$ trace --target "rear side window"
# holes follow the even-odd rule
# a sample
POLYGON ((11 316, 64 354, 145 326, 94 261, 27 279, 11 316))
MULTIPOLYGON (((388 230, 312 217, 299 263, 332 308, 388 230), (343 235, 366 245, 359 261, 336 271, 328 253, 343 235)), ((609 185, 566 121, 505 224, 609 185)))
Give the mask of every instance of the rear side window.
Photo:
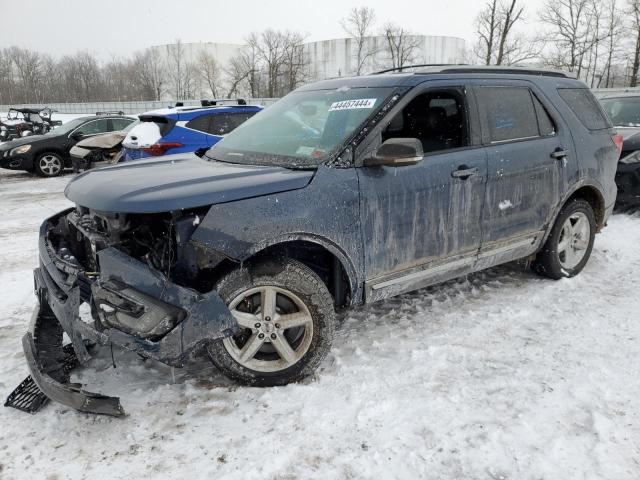
POLYGON ((202 132, 207 133, 209 129, 211 115, 202 115, 188 122, 185 126, 188 128, 202 132))
POLYGON ((477 91, 479 108, 489 131, 489 135, 491 143, 512 140, 539 137, 538 122, 536 112, 530 90, 525 87, 480 87, 477 91))
POLYGON ((215 115, 211 117, 211 121, 209 129, 209 133, 213 135, 225 135, 229 133, 239 126, 254 115, 254 112, 248 112, 246 113, 231 113, 215 115))
POLYGON ((112 119, 113 130, 115 131, 119 131, 124 130, 135 120, 131 119, 126 119, 118 118, 116 119, 112 119))
POLYGON ((558 90, 559 94, 585 127, 590 130, 597 130, 610 128, 611 124, 602 111, 597 101, 588 88, 563 88, 558 90))
POLYGON ((109 132, 108 119, 99 119, 101 120, 96 120, 88 122, 77 129, 77 131, 81 132, 85 135, 91 135, 104 133, 109 132))

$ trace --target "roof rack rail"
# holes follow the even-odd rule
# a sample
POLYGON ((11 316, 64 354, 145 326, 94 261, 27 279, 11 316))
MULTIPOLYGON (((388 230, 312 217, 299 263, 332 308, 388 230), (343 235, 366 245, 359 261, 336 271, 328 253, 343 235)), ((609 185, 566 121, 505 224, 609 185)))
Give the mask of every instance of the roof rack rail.
POLYGON ((400 67, 396 67, 374 72, 370 73, 370 75, 375 75, 393 72, 395 71, 399 71, 401 72, 406 69, 416 68, 429 67, 437 67, 458 66, 467 65, 465 64, 414 64, 412 65, 407 65, 400 67))
POLYGON ((372 75, 401 71, 418 68, 423 68, 432 69, 422 72, 414 72, 420 74, 446 74, 469 73, 506 74, 547 76, 567 78, 576 78, 570 73, 562 71, 549 69, 506 66, 479 66, 464 64, 418 64, 392 68, 372 73, 372 75))
MULTIPOLYGON (((556 70, 540 68, 517 67, 509 66, 461 66, 453 66, 449 68, 444 68, 437 73, 449 74, 462 73, 476 73, 499 74, 532 75, 557 77, 568 78, 576 78, 567 72, 556 70)), ((426 73, 434 73, 432 72, 423 72, 426 73)))
POLYGON ((239 98, 234 99, 228 98, 230 99, 223 99, 207 100, 205 99, 201 100, 201 106, 203 107, 216 106, 221 102, 235 102, 239 105, 247 105, 247 103, 245 99, 239 98))
POLYGON ((98 111, 94 114, 97 116, 108 115, 124 115, 124 112, 122 111, 98 111))

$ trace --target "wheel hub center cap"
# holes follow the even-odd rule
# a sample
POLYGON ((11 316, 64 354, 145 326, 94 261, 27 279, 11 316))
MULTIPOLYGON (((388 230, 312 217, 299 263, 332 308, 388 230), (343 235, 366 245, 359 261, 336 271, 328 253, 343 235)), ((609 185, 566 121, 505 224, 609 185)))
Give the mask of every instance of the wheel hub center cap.
POLYGON ((264 322, 261 329, 264 332, 262 333, 268 334, 272 333, 275 329, 275 328, 271 322, 264 322))

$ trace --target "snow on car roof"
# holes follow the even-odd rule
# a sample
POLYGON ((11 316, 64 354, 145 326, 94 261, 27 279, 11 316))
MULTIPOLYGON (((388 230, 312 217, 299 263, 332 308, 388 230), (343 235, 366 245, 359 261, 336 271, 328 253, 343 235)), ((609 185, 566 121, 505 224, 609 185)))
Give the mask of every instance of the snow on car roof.
POLYGON ((192 112, 210 110, 234 109, 251 107, 254 108, 260 108, 259 105, 235 105, 215 105, 203 107, 201 106, 191 106, 175 107, 171 107, 149 111, 140 115, 143 116, 151 116, 149 115, 165 116, 180 113, 192 112))

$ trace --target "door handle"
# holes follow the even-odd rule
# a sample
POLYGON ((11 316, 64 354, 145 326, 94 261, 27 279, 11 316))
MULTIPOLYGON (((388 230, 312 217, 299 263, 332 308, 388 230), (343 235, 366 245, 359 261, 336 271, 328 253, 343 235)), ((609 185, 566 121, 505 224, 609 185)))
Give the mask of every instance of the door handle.
POLYGON ((566 158, 569 153, 568 151, 563 149, 559 147, 554 151, 550 154, 552 158, 559 160, 566 158))
POLYGON ((460 179, 465 180, 470 177, 477 174, 479 170, 478 169, 477 167, 471 168, 467 168, 464 165, 451 173, 451 177, 460 179))

